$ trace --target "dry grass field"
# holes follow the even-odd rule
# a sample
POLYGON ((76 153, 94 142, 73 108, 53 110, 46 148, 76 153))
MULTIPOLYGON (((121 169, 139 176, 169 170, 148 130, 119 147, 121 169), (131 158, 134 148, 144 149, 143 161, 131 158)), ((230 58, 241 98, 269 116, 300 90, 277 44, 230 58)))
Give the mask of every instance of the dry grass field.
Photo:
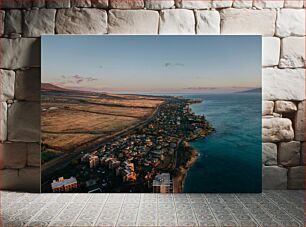
POLYGON ((162 103, 164 99, 148 96, 107 94, 59 90, 43 90, 42 95, 42 143, 52 149, 64 151, 71 151, 79 146, 110 135, 119 132, 144 120, 150 116, 158 105, 162 103))

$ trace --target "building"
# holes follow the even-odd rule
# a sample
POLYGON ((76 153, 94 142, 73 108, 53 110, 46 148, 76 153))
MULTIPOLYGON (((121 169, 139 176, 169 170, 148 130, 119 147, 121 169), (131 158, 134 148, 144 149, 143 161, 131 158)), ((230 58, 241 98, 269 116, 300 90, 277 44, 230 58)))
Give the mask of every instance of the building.
POLYGON ((122 170, 122 178, 123 182, 132 181, 136 181, 137 177, 136 172, 135 174, 134 164, 132 163, 130 163, 126 161, 122 164, 124 164, 124 166, 122 170))
POLYGON ((109 169, 115 169, 120 166, 121 162, 117 160, 113 159, 115 160, 111 160, 109 163, 109 169))
POLYGON ((54 192, 69 192, 73 190, 73 189, 77 189, 77 181, 75 177, 72 177, 68 179, 64 179, 64 177, 60 177, 59 179, 58 177, 58 181, 54 180, 53 181, 51 184, 52 190, 54 192))
POLYGON ((162 150, 153 150, 152 152, 151 150, 151 154, 153 158, 160 158, 162 153, 162 150))
POLYGON ((91 155, 89 158, 89 164, 90 168, 96 167, 99 163, 99 157, 95 155, 91 155))
POLYGON ((123 171, 123 179, 122 177, 123 182, 136 181, 137 177, 136 173, 126 169, 126 170, 123 171))
POLYGON ((169 173, 164 173, 156 175, 153 181, 153 193, 172 193, 173 191, 173 186, 171 178, 169 173))

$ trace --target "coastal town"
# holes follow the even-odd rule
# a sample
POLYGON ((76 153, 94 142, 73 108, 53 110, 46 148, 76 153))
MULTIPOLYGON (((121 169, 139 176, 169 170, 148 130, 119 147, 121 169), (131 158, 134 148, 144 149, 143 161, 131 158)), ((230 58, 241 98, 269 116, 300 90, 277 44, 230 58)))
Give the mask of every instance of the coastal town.
POLYGON ((183 178, 181 169, 187 168, 195 153, 194 149, 188 145, 189 141, 204 137, 214 130, 203 115, 197 115, 191 111, 190 105, 201 102, 202 100, 193 100, 180 97, 165 97, 165 101, 156 107, 149 120, 144 124, 124 134, 104 143, 97 149, 91 152, 83 153, 79 159, 74 161, 61 172, 63 176, 58 175, 59 179, 53 179, 50 188, 54 192, 129 192, 154 192, 158 193, 181 192, 183 178), (174 183, 175 179, 180 179, 180 188, 174 183))

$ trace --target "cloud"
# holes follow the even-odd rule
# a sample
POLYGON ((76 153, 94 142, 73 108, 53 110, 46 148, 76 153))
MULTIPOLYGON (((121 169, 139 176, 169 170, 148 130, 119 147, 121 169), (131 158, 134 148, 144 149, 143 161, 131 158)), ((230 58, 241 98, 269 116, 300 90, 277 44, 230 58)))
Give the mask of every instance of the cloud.
POLYGON ((182 63, 177 63, 167 62, 163 65, 166 67, 182 67, 185 65, 182 63))
POLYGON ((83 82, 85 80, 81 79, 78 79, 74 82, 77 84, 79 84, 83 82))
POLYGON ((77 80, 82 78, 83 77, 79 75, 75 75, 71 77, 76 80, 77 80))
POLYGON ((91 77, 87 77, 86 79, 88 82, 97 81, 99 79, 91 77))
POLYGON ((84 82, 93 82, 99 80, 96 78, 92 77, 88 77, 79 75, 69 76, 61 75, 59 81, 60 83, 65 84, 82 84, 84 82))

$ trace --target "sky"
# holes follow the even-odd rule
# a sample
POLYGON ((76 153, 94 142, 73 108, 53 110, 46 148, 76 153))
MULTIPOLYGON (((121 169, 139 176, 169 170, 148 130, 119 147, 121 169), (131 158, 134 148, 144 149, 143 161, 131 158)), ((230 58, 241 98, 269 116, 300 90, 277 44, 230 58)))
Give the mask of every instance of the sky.
POLYGON ((251 88, 261 87, 261 36, 134 36, 124 36, 110 35, 106 36, 68 35, 61 35, 57 36, 42 36, 42 82, 50 83, 67 88, 96 91, 131 92, 174 92, 244 90, 251 88))

